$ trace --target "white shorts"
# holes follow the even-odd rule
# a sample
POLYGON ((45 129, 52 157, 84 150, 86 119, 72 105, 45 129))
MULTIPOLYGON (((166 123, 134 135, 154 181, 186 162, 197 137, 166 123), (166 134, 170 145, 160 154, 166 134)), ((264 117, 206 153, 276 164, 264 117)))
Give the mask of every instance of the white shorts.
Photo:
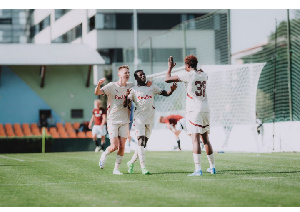
POLYGON ((186 113, 186 122, 187 132, 188 134, 197 133, 204 134, 205 132, 209 132, 210 128, 210 113, 208 112, 196 112, 190 111, 186 113))
POLYGON ((176 131, 180 131, 184 130, 187 131, 186 126, 186 120, 187 119, 183 118, 179 120, 175 126, 176 131))
POLYGON ((135 124, 134 122, 136 136, 144 136, 148 138, 150 138, 152 131, 153 125, 151 124, 140 124, 135 122, 135 124))
POLYGON ((126 138, 128 137, 129 133, 129 123, 125 123, 127 124, 107 124, 107 129, 109 134, 109 138, 121 137, 126 138))
POLYGON ((101 126, 102 125, 94 125, 92 129, 92 134, 94 135, 96 134, 101 136, 105 136, 107 134, 106 125, 103 125, 102 129, 101 126))

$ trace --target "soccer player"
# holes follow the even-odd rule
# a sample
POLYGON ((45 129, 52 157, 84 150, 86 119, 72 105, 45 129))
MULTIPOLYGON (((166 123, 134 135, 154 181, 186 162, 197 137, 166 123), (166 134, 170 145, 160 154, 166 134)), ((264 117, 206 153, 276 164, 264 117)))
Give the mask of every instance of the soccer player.
POLYGON ((190 55, 184 58, 185 66, 185 73, 180 76, 176 75, 171 76, 171 72, 176 63, 174 63, 172 55, 168 59, 168 70, 166 74, 165 81, 169 83, 172 82, 184 82, 186 89, 187 96, 186 97, 186 123, 188 134, 191 134, 193 146, 193 157, 195 165, 195 171, 187 176, 198 176, 202 175, 201 164, 201 158, 200 135, 205 146, 206 151, 208 160, 210 164, 210 168, 206 170, 212 174, 216 173, 213 151, 212 147, 209 140, 208 134, 210 127, 209 114, 210 116, 209 109, 208 101, 207 99, 206 86, 208 78, 206 73, 201 69, 197 71, 197 66, 198 60, 194 55, 190 55))
POLYGON ((176 138, 177 144, 179 146, 175 146, 174 149, 174 150, 178 149, 180 151, 181 149, 180 144, 180 140, 179 136, 182 130, 186 130, 185 127, 185 120, 183 116, 179 115, 170 115, 165 117, 161 116, 159 122, 160 120, 160 123, 166 124, 168 129, 172 131, 174 134, 176 138))
POLYGON ((106 126, 106 112, 105 108, 101 107, 101 102, 99 99, 95 99, 94 102, 94 109, 92 113, 92 116, 89 123, 89 129, 93 129, 92 130, 92 138, 96 145, 95 152, 99 152, 101 150, 105 151, 104 147, 105 143, 105 137, 107 133, 106 126), (99 144, 99 142, 97 139, 97 135, 100 135, 101 137, 101 144, 99 144), (95 125, 92 127, 93 122, 95 122, 95 125))
POLYGON ((134 74, 135 79, 137 82, 137 86, 135 86, 131 89, 127 91, 124 103, 124 107, 128 107, 128 106, 132 100, 135 104, 136 108, 134 114, 134 120, 135 130, 137 137, 138 141, 138 145, 135 153, 132 158, 127 164, 129 173, 133 173, 134 162, 139 158, 141 167, 142 173, 146 175, 151 173, 145 168, 145 148, 150 137, 152 129, 153 121, 155 113, 154 100, 154 96, 158 94, 165 96, 169 96, 177 89, 177 84, 174 82, 169 91, 163 90, 156 86, 157 85, 146 86, 146 78, 145 74, 143 70, 137 70, 134 74))
POLYGON ((107 95, 108 99, 107 104, 107 125, 110 141, 110 145, 101 155, 99 163, 100 168, 103 169, 105 164, 106 158, 109 154, 117 150, 117 154, 115 163, 115 167, 112 174, 122 175, 119 169, 124 154, 125 144, 127 138, 129 133, 129 113, 128 109, 123 107, 123 103, 126 95, 126 91, 134 86, 134 84, 128 82, 130 74, 129 70, 129 66, 123 65, 118 68, 118 72, 119 80, 116 82, 111 82, 101 88, 100 87, 106 79, 104 78, 100 79, 95 90, 95 95, 107 95))

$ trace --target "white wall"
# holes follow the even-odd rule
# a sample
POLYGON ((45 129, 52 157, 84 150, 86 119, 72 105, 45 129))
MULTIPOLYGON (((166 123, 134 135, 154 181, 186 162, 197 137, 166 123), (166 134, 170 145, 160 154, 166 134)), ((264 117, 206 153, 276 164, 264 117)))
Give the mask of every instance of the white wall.
MULTIPOLYGON (((253 152, 257 153, 280 152, 300 152, 300 122, 280 122, 278 123, 267 123, 263 124, 262 131, 260 135, 257 134, 255 125, 251 126, 234 126, 228 138, 228 146, 223 147, 226 137, 225 129, 221 126, 212 127, 209 135, 211 143, 215 152, 217 151, 234 152, 253 152), (273 128, 274 130, 274 138, 273 135, 273 128)), ((162 129, 154 129, 148 143, 147 150, 154 151, 169 151, 173 150, 173 147, 177 145, 176 140, 172 132, 165 127, 162 129)), ((190 137, 184 131, 180 135, 182 150, 192 151, 192 142, 190 137)), ((133 131, 131 133, 132 137, 136 138, 133 131)))

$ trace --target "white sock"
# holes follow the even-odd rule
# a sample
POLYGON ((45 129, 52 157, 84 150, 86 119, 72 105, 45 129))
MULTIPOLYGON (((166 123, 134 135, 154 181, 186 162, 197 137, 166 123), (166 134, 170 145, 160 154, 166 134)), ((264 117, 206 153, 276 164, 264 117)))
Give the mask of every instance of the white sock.
POLYGON ((138 156, 138 151, 136 147, 134 154, 131 159, 130 162, 132 164, 137 160, 138 156))
POLYGON ((195 166, 195 171, 197 172, 201 170, 201 162, 200 164, 201 160, 201 154, 197 154, 193 153, 193 157, 195 166))
POLYGON ((145 151, 143 146, 138 146, 137 149, 138 155, 140 162, 141 168, 145 168, 145 151))
POLYGON ((101 155, 101 159, 104 160, 106 160, 106 158, 110 153, 107 148, 101 155))
POLYGON ((122 161, 123 156, 117 155, 116 158, 115 165, 115 169, 119 169, 120 166, 122 161))
POLYGON ((212 153, 211 155, 207 155, 208 160, 210 165, 210 168, 215 168, 214 157, 214 156, 212 153))

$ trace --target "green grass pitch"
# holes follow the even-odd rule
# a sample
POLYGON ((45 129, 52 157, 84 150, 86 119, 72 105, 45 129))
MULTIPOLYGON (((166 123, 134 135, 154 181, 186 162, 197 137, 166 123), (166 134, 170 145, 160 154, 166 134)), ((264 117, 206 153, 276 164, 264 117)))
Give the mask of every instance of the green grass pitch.
POLYGON ((148 176, 142 175, 138 161, 135 165, 135 174, 128 174, 126 164, 133 154, 125 154, 120 170, 124 175, 120 176, 112 175, 116 153, 109 155, 107 159, 105 168, 101 170, 98 165, 100 153, 90 152, 85 152, 33 154, 0 154, 0 207, 59 207, 63 206, 68 207, 102 207, 106 206, 113 207, 149 207, 153 206, 160 207, 213 207, 217 206, 246 207, 267 206, 274 207, 278 206, 300 207, 300 153, 274 153, 257 155, 253 153, 215 153, 217 175, 212 175, 203 171, 209 167, 206 155, 202 154, 201 160, 203 176, 197 177, 188 177, 187 175, 193 172, 194 166, 191 151, 175 152, 152 152, 146 151, 146 166, 152 174, 148 176))

